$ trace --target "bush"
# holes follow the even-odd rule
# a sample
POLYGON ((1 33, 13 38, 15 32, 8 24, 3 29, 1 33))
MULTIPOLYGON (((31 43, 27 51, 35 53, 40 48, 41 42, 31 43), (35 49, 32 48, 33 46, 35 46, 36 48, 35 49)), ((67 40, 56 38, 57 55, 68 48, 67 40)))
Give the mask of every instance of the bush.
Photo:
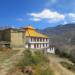
POLYGON ((47 68, 46 70, 41 71, 41 74, 39 75, 54 75, 52 70, 49 69, 51 68, 47 68))
POLYGON ((55 53, 57 53, 55 54, 61 57, 63 57, 70 58, 70 54, 66 53, 68 52, 61 51, 58 49, 57 48, 55 53))
POLYGON ((70 57, 71 55, 70 59, 74 64, 75 62, 75 50, 72 50, 70 53, 70 57))
POLYGON ((32 64, 31 59, 31 52, 28 50, 26 50, 23 55, 23 57, 18 64, 18 66, 23 67, 27 66, 32 64))
POLYGON ((70 50, 70 52, 67 51, 69 50, 63 49, 64 50, 56 49, 55 54, 56 52, 56 56, 57 55, 60 57, 68 58, 70 60, 75 64, 75 48, 74 50, 70 50))
POLYGON ((37 51, 33 53, 29 50, 25 50, 22 60, 20 61, 18 65, 22 67, 30 65, 35 65, 45 63, 47 64, 49 60, 48 59, 46 56, 39 51, 37 51))
POLYGON ((36 65, 37 64, 44 63, 48 63, 49 60, 48 59, 44 54, 39 51, 36 51, 32 56, 32 63, 36 65))
POLYGON ((55 50, 55 54, 59 55, 60 54, 60 50, 58 48, 55 50))
MULTIPOLYGON (((39 51, 37 51, 33 53, 29 50, 27 50, 24 52, 23 59, 18 63, 18 67, 22 70, 20 71, 25 70, 26 67, 29 66, 32 68, 32 75, 53 75, 53 72, 50 68, 48 63, 49 61, 47 57, 48 56, 46 56, 42 53, 39 51)), ((29 75, 29 74, 28 73, 28 75, 29 75)))

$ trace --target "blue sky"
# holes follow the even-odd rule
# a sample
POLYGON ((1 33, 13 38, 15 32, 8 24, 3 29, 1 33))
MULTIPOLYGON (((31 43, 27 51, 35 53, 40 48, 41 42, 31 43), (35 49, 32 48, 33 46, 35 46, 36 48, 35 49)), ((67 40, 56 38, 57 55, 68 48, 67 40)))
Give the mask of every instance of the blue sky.
POLYGON ((53 27, 57 25, 69 23, 75 23, 75 0, 0 0, 0 27, 5 26, 19 27, 23 27, 29 25, 31 25, 37 28, 53 27))

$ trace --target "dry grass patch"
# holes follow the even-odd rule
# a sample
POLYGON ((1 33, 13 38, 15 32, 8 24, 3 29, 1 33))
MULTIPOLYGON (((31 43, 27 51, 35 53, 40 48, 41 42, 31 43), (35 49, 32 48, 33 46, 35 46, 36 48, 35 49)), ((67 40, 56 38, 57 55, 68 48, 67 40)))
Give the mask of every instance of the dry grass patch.
POLYGON ((75 65, 73 64, 71 64, 67 62, 60 62, 61 65, 69 70, 73 71, 74 73, 75 71, 75 65))
POLYGON ((17 50, 6 49, 8 48, 4 49, 3 51, 0 51, 0 65, 2 63, 7 59, 11 57, 12 55, 17 53, 19 51, 17 50))

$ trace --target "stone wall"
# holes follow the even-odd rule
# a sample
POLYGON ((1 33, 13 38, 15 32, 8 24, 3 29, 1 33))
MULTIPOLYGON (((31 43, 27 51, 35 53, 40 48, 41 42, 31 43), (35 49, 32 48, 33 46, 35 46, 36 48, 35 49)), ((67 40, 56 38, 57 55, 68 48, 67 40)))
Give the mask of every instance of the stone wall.
POLYGON ((2 39, 2 31, 0 31, 0 42, 2 39))
POLYGON ((24 33, 23 32, 15 31, 11 31, 11 47, 14 48, 20 49, 25 48, 24 35, 24 33))

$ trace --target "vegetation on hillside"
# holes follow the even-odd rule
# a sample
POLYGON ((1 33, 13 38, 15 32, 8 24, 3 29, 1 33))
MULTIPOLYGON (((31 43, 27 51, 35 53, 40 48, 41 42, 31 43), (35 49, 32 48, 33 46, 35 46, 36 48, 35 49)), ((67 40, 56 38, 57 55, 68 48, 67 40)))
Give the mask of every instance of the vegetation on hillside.
POLYGON ((49 65, 49 61, 46 55, 45 55, 39 51, 33 52, 33 54, 30 50, 26 50, 24 53, 23 58, 18 64, 17 66, 20 68, 23 73, 26 73, 30 75, 54 75, 52 70, 50 69, 49 65))
POLYGON ((50 43, 52 46, 52 44, 56 46, 59 50, 58 56, 59 55, 63 57, 65 57, 71 60, 71 61, 75 63, 75 23, 73 24, 69 24, 59 25, 55 27, 49 27, 39 31, 43 33, 44 33, 50 37, 50 43))
POLYGON ((69 70, 73 71, 74 73, 75 69, 75 65, 70 63, 64 62, 60 62, 61 65, 69 70))
POLYGON ((39 31, 49 36, 51 41, 53 41, 50 43, 58 45, 62 44, 66 44, 75 45, 75 33, 74 35, 75 31, 75 24, 67 24, 63 25, 59 25, 55 27, 49 27, 39 31))
POLYGON ((67 58, 73 62, 75 65, 75 50, 70 50, 70 52, 68 52, 68 50, 63 48, 63 50, 57 49, 56 50, 56 55, 61 56, 59 57, 67 58))

